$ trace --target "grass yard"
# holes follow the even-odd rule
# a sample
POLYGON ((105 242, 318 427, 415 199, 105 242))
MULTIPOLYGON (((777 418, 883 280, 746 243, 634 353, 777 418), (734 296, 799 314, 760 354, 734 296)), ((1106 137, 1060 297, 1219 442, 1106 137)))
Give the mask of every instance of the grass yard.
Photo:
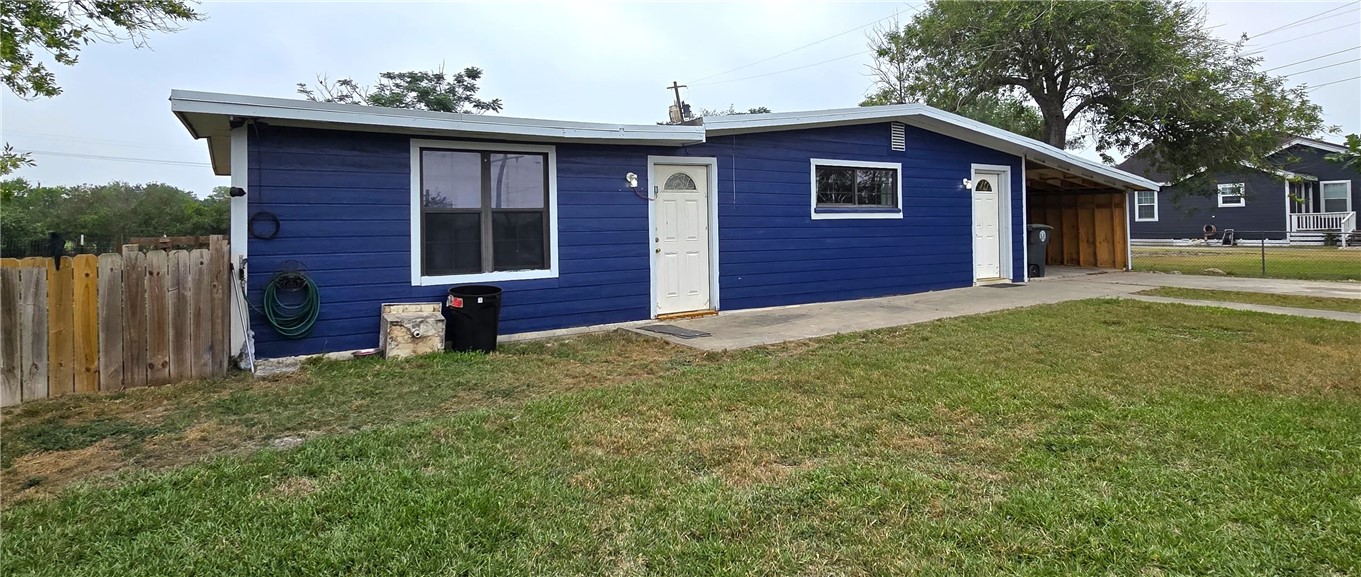
POLYGON ((1161 287, 1136 293, 1144 295, 1196 300, 1233 302, 1286 307, 1361 313, 1361 299, 1293 295, 1253 292, 1170 287, 1161 287))
POLYGON ((1361 280, 1361 250, 1340 250, 1335 247, 1266 247, 1266 275, 1262 270, 1262 249, 1247 246, 1229 247, 1211 247, 1137 246, 1133 248, 1133 270, 1156 272, 1179 272, 1185 274, 1205 274, 1206 269, 1220 269, 1230 276, 1279 278, 1307 280, 1361 280))
POLYGON ((486 358, 451 354, 392 362, 377 360, 320 363, 279 382, 228 380, 35 403, 4 411, 2 548, 6 575, 629 574, 691 575, 962 574, 1361 574, 1361 364, 1352 323, 1103 298, 729 353, 703 354, 625 333, 516 345, 486 358))

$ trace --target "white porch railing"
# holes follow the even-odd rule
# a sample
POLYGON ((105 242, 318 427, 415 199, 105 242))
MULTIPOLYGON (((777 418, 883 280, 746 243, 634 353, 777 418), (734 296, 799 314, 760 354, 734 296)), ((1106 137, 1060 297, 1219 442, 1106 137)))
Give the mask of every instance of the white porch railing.
POLYGON ((1345 212, 1301 213, 1290 214, 1289 224, 1291 232, 1334 232, 1349 233, 1355 230, 1356 222, 1356 212, 1345 212), (1350 230, 1343 229, 1350 225, 1350 230))

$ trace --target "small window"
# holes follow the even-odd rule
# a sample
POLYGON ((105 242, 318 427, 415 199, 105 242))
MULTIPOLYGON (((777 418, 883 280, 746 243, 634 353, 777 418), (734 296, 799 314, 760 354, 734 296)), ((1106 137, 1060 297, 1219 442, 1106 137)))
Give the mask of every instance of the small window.
POLYGON ((550 181, 551 153, 543 148, 520 150, 507 146, 481 148, 471 142, 467 148, 418 146, 413 143, 413 153, 418 160, 419 206, 419 222, 413 222, 413 233, 420 236, 413 240, 413 274, 413 284, 461 282, 497 275, 506 278, 540 278, 552 268, 550 181))
POLYGON ((1135 191, 1135 218, 1136 222, 1158 221, 1157 202, 1157 191, 1135 191))
POLYGON ((1323 212, 1351 212, 1351 181, 1326 181, 1320 182, 1323 206, 1323 212))
POLYGON ((1218 185, 1218 207, 1240 207, 1245 206, 1244 184, 1240 183, 1235 183, 1231 184, 1222 184, 1218 185))
POLYGON ((901 218, 901 184, 900 179, 901 165, 896 163, 858 162, 814 159, 812 174, 813 218, 901 218))
POLYGON ((690 176, 684 173, 679 172, 672 175, 665 181, 664 188, 667 190, 681 191, 688 190, 697 190, 696 184, 690 176))

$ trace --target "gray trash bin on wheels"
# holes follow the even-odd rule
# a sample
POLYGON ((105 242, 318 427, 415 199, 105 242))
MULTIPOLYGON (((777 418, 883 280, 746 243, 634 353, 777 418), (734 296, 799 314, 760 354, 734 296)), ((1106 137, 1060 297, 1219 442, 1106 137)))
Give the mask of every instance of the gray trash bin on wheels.
POLYGON ((1046 258, 1047 248, 1053 228, 1049 225, 1039 224, 1029 224, 1027 228, 1027 247, 1028 257, 1027 261, 1028 277, 1033 278, 1044 277, 1046 272, 1046 258))

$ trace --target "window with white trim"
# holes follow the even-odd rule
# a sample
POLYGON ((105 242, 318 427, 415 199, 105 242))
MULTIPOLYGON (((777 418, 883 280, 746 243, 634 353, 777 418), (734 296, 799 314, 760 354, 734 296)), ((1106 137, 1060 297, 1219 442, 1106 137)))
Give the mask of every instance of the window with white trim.
POLYGON ((428 141, 413 141, 413 200, 412 247, 413 285, 555 277, 554 238, 555 199, 552 164, 555 160, 554 148, 536 145, 514 145, 428 141))
POLYGON ((1351 181, 1347 180, 1340 181, 1326 181, 1320 182, 1323 212, 1351 212, 1351 181))
POLYGON ((1135 222, 1152 222, 1158 220, 1157 199, 1157 191, 1135 191, 1135 222))
POLYGON ((812 159, 811 173, 813 219, 840 218, 901 218, 902 185, 901 180, 901 163, 812 159))
POLYGON ((1218 184, 1217 207, 1240 207, 1245 206, 1244 183, 1233 183, 1231 184, 1218 184))

